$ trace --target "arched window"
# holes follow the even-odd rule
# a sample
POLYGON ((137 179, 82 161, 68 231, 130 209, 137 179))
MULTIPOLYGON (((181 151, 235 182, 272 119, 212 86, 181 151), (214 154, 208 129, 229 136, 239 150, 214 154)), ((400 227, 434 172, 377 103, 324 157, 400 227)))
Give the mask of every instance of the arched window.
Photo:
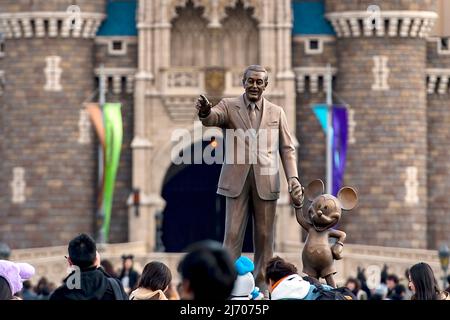
POLYGON ((186 7, 181 7, 177 8, 177 16, 172 20, 171 41, 171 66, 176 67, 196 67, 205 66, 206 62, 206 55, 207 51, 206 44, 208 30, 207 26, 209 22, 202 16, 204 8, 202 7, 194 7, 193 1, 188 1, 186 7))
POLYGON ((229 68, 244 67, 253 64, 257 64, 259 61, 258 47, 259 49, 259 34, 257 22, 252 16, 254 8, 244 8, 243 3, 239 0, 234 8, 228 7, 226 10, 227 16, 223 19, 222 24, 223 35, 222 42, 222 63, 225 68, 229 68))

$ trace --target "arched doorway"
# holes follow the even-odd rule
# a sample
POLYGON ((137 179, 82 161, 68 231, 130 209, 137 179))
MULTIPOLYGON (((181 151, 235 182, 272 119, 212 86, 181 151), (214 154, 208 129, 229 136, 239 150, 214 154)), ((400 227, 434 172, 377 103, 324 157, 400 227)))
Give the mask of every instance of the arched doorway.
MULTIPOLYGON (((217 186, 221 168, 221 164, 214 164, 210 165, 204 164, 172 165, 167 172, 164 181, 162 196, 166 202, 166 206, 163 212, 162 233, 162 241, 166 252, 182 252, 192 243, 206 239, 210 239, 222 242, 224 235, 225 213, 225 197, 216 194, 217 186)), ((243 252, 253 252, 252 235, 252 220, 249 219, 243 248, 243 252)), ((202 150, 211 142, 197 142, 202 145, 202 150)), ((195 149, 193 144, 191 150, 195 149)))

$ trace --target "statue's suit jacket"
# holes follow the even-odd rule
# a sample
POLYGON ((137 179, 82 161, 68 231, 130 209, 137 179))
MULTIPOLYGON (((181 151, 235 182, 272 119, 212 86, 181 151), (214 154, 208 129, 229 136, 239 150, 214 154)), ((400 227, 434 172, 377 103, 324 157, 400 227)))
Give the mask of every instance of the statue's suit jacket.
MULTIPOLYGON (((287 178, 298 176, 294 141, 289 131, 285 114, 283 109, 263 98, 263 112, 257 134, 257 141, 265 141, 260 135, 266 135, 267 143, 258 144, 256 152, 258 161, 253 165, 258 194, 262 200, 275 200, 279 198, 280 188, 280 182, 278 166, 279 162, 278 152, 287 178)), ((238 163, 239 149, 244 144, 246 154, 250 153, 249 139, 242 139, 243 135, 237 134, 239 142, 232 145, 233 150, 228 150, 232 139, 227 139, 225 151, 226 158, 223 164, 219 180, 217 193, 232 198, 238 197, 242 190, 252 164, 247 161, 238 163), (229 155, 234 149, 233 158, 230 162, 229 155)), ((230 132, 247 132, 251 127, 248 111, 243 95, 236 98, 225 98, 212 108, 209 115, 200 119, 204 126, 214 126, 226 129, 234 129, 230 132)))

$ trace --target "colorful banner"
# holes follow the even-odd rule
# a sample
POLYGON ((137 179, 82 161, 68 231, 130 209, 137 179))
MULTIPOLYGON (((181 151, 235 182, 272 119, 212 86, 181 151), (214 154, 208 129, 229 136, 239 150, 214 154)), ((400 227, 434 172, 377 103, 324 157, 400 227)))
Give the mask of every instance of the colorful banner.
POLYGON ((332 149, 333 160, 332 163, 333 195, 336 196, 339 190, 343 185, 345 169, 347 149, 348 120, 347 115, 347 111, 345 107, 333 106, 332 125, 333 134, 332 149))
POLYGON ((106 103, 103 108, 103 120, 105 132, 104 166, 103 202, 102 207, 105 216, 102 228, 102 232, 104 237, 104 241, 108 243, 109 235, 114 188, 117 171, 119 166, 123 134, 123 128, 121 110, 121 103, 106 103))
POLYGON ((101 237, 98 239, 103 242, 107 242, 109 237, 110 224, 115 181, 120 159, 123 131, 121 111, 121 103, 109 103, 105 104, 102 111, 98 103, 88 103, 85 108, 89 114, 101 146, 102 154, 99 161, 103 160, 99 167, 99 187, 97 203, 97 215, 96 224, 97 228, 101 229, 101 237))
MULTIPOLYGON (((336 105, 331 109, 333 110, 331 131, 332 137, 332 194, 336 196, 339 190, 343 185, 343 182, 345 170, 347 147, 348 121, 346 108, 343 106, 336 105)), ((325 104, 318 104, 313 106, 313 111, 326 135, 328 131, 327 123, 328 111, 329 107, 325 104)))

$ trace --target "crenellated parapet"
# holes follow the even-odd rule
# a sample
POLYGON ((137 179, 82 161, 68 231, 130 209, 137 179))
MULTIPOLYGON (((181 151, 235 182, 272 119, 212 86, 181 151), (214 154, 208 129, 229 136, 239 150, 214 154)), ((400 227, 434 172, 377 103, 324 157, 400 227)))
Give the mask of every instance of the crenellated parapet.
POLYGON ((75 16, 70 13, 62 11, 50 12, 31 12, 9 13, 0 13, 0 33, 3 33, 5 39, 20 38, 40 38, 44 37, 57 38, 55 37, 67 38, 71 37, 76 38, 94 38, 101 23, 105 17, 103 13, 84 12, 80 12, 75 16))
POLYGON ((135 79, 136 69, 132 68, 96 68, 94 72, 98 79, 104 79, 103 87, 108 91, 112 91, 112 93, 117 95, 125 93, 128 94, 132 94, 134 91, 134 83, 135 79))
MULTIPOLYGON (((328 70, 326 66, 319 67, 297 67, 293 69, 296 75, 297 92, 302 93, 308 91, 312 93, 325 92, 326 88, 326 79, 328 70)), ((331 69, 332 75, 334 80, 337 73, 337 68, 333 67, 331 69)))
POLYGON ((332 12, 325 15, 330 21, 336 33, 337 37, 341 38, 360 37, 397 37, 424 38, 428 37, 438 16, 436 12, 426 11, 387 11, 381 10, 379 13, 379 18, 373 19, 373 13, 369 11, 354 11, 332 12))
POLYGON ((427 88, 427 92, 429 95, 434 94, 444 95, 449 93, 450 68, 428 68, 426 70, 427 88))

